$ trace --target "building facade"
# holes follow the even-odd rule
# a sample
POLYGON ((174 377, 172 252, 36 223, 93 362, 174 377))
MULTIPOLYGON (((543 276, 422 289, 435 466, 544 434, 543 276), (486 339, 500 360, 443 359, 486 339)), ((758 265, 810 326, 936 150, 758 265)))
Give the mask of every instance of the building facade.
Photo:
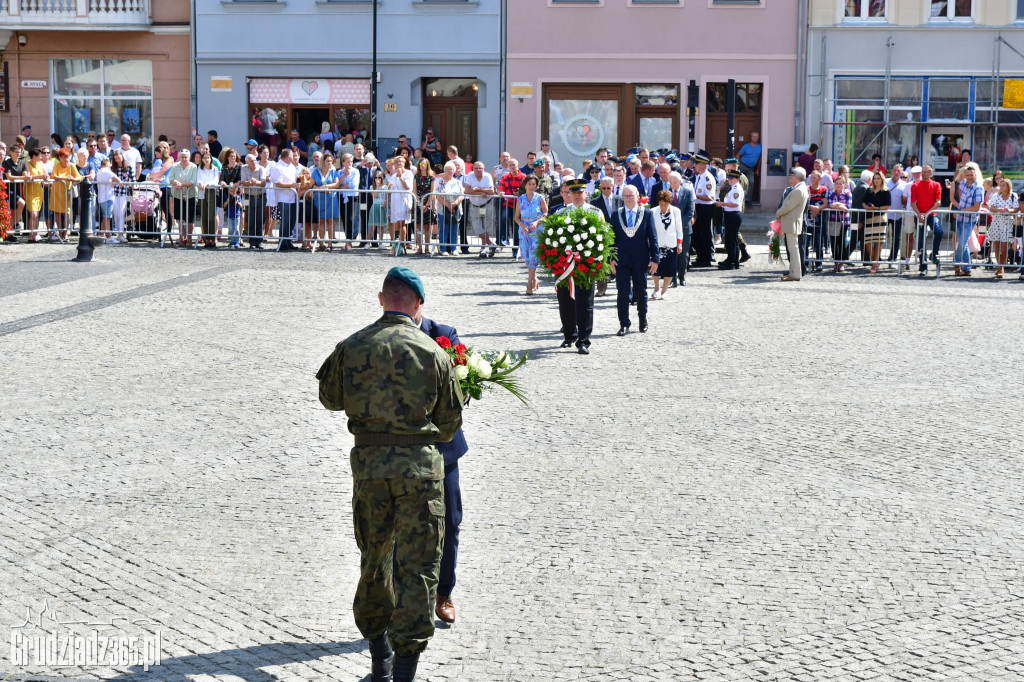
POLYGON ((507 66, 507 148, 521 160, 545 138, 561 161, 580 173, 582 160, 602 146, 621 151, 638 144, 652 148, 705 149, 715 156, 726 156, 726 84, 730 78, 737 82, 735 148, 742 146, 753 132, 759 132, 763 148, 759 186, 761 202, 776 202, 787 183, 785 165, 794 137, 795 78, 797 69, 798 3, 760 0, 515 0, 509 8, 507 66), (687 105, 691 80, 698 90, 692 140, 687 105))
MULTIPOLYGON (((269 122, 280 136, 295 128, 307 142, 327 124, 333 133, 369 139, 371 122, 372 6, 370 0, 284 0, 256 2, 243 0, 199 3, 196 20, 196 68, 198 125, 201 133, 214 128, 225 145, 238 146, 255 133, 254 118, 269 122), (246 34, 260 39, 244 40, 246 34)), ((380 153, 391 153, 399 135, 407 135, 417 147, 430 126, 443 145, 455 144, 461 152, 493 158, 498 152, 502 11, 502 0, 377 0, 377 36, 378 90, 377 133, 380 153)))
POLYGON ((878 153, 887 169, 897 162, 931 164, 939 177, 951 175, 960 151, 968 148, 984 169, 1024 170, 1024 2, 1017 0, 811 0, 807 47, 808 88, 804 143, 818 142, 822 150, 818 155, 857 168, 867 167, 878 153))
POLYGON ((26 124, 32 126, 33 137, 48 143, 52 133, 64 137, 75 132, 84 140, 89 132, 129 133, 135 141, 142 137, 142 150, 150 155, 155 135, 164 134, 186 142, 191 127, 187 94, 190 88, 189 50, 190 20, 189 0, 0 0, 0 64, 5 72, 0 80, 7 92, 0 91, 0 136, 10 143, 26 124))

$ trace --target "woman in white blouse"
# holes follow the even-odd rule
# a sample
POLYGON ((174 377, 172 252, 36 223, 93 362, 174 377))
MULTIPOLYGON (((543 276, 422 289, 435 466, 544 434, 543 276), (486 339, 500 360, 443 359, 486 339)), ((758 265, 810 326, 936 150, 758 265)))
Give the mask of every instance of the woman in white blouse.
POLYGON ((217 221, 217 210, 219 195, 220 172, 213 163, 211 154, 207 152, 202 155, 197 174, 197 183, 199 192, 198 203, 204 244, 206 248, 215 248, 218 230, 217 221))
POLYGON ((659 204, 651 210, 658 238, 659 248, 661 256, 657 272, 653 276, 654 287, 651 296, 652 300, 664 300, 673 276, 676 272, 679 255, 682 251, 684 232, 681 213, 678 208, 672 205, 672 192, 663 189, 655 196, 659 204))

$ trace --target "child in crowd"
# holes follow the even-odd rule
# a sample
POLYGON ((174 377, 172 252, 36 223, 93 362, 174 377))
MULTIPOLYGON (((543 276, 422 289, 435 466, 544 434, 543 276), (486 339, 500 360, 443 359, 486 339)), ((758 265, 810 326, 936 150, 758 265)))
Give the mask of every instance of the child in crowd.
POLYGON ((109 158, 104 158, 101 162, 99 171, 96 177, 96 182, 98 190, 98 202, 101 220, 100 236, 111 237, 110 228, 113 211, 113 188, 112 184, 121 181, 111 169, 111 163, 109 158))

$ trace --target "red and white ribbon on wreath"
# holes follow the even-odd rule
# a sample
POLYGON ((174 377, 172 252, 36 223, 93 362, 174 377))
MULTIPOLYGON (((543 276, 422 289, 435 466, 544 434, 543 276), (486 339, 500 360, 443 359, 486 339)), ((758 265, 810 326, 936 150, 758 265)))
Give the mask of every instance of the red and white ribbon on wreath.
MULTIPOLYGON (((575 258, 571 247, 566 247, 565 252, 569 258, 569 265, 563 273, 556 281, 556 286, 568 277, 570 277, 575 267, 575 258)), ((570 298, 574 299, 574 279, 570 278, 569 290, 570 298)))

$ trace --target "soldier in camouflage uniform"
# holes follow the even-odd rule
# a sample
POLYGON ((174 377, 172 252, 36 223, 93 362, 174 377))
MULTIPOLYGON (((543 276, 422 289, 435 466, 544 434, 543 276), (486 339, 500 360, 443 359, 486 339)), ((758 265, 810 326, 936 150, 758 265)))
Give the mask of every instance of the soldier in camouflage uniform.
MULTIPOLYGON (((544 172, 545 163, 543 158, 539 158, 533 163, 534 171, 534 175, 537 179, 538 185, 535 191, 537 193, 547 201, 554 190, 554 186, 552 178, 544 172)), ((520 185, 518 194, 521 195, 525 194, 525 182, 520 185)))
POLYGON ((354 479, 353 514, 356 540, 361 553, 361 575, 353 605, 356 626, 370 642, 373 682, 390 682, 409 682, 414 680, 418 659, 434 631, 433 614, 442 549, 444 508, 443 495, 444 464, 434 441, 450 442, 462 423, 462 395, 449 356, 414 322, 424 300, 422 280, 409 268, 397 267, 390 269, 379 297, 385 312, 379 320, 342 341, 318 371, 320 401, 328 410, 345 410, 356 443, 349 456, 354 479))

